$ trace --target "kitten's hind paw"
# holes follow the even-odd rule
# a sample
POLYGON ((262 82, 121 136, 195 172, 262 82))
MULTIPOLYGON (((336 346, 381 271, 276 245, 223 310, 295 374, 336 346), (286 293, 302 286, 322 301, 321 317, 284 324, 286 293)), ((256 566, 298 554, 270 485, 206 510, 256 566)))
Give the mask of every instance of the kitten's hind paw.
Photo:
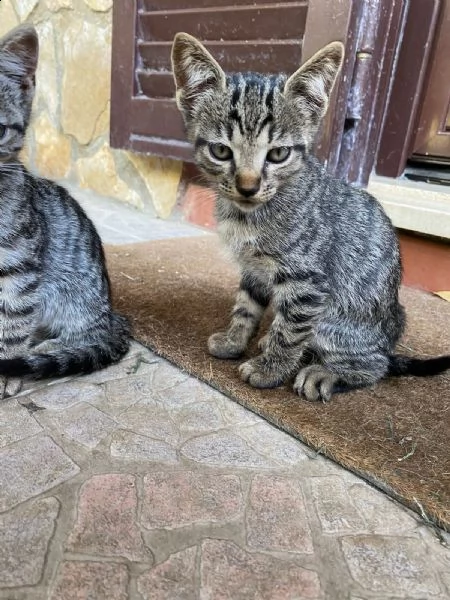
POLYGON ((216 358, 225 359, 235 359, 241 357, 246 348, 229 338, 227 332, 219 332, 210 336, 208 340, 208 349, 210 354, 216 358))
POLYGON ((20 392, 22 388, 23 383, 22 379, 18 378, 8 378, 4 376, 0 376, 0 400, 10 397, 14 396, 20 392))
POLYGON ((261 388, 272 388, 277 387, 283 383, 279 371, 269 367, 263 355, 249 360, 240 365, 239 370, 241 378, 244 382, 249 383, 252 387, 261 388))
POLYGON ((321 365, 311 365, 301 369, 294 382, 294 390, 299 396, 303 395, 307 400, 312 401, 320 400, 324 402, 329 401, 333 394, 335 387, 339 380, 339 376, 331 372, 321 365))

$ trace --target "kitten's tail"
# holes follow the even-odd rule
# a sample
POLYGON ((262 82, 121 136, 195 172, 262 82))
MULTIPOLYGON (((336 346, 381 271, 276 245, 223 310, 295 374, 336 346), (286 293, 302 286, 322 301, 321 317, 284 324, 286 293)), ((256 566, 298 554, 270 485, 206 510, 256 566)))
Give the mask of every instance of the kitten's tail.
POLYGON ((426 359, 408 357, 401 355, 391 355, 389 358, 388 376, 396 376, 411 375, 420 377, 424 377, 436 375, 450 368, 450 355, 426 359))
POLYGON ((113 312, 111 316, 110 327, 94 340, 80 345, 66 346, 38 354, 32 354, 9 359, 0 359, 0 374, 9 377, 25 377, 36 379, 84 374, 103 368, 118 361, 128 351, 130 343, 130 328, 127 319, 113 312))

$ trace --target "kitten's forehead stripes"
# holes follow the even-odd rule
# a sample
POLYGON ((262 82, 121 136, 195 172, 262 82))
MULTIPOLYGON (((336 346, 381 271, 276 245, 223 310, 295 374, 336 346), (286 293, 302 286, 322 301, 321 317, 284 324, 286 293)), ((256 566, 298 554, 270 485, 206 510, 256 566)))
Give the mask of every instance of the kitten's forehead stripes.
MULTIPOLYGON (((227 83, 231 90, 229 119, 230 123, 227 128, 227 132, 231 140, 235 123, 241 135, 252 135, 258 137, 267 125, 273 121, 273 111, 274 97, 276 90, 280 90, 284 80, 283 76, 275 75, 266 76, 256 73, 238 73, 227 76, 227 83)), ((272 127, 268 129, 269 144, 272 140, 273 136, 272 127)))
MULTIPOLYGON (((262 120, 260 124, 256 133, 257 136, 259 136, 263 130, 268 124, 273 122, 273 118, 271 114, 267 114, 262 120)), ((268 134, 269 132, 268 138, 269 136, 269 142, 271 142, 272 134, 271 129, 273 128, 270 128, 268 134)))

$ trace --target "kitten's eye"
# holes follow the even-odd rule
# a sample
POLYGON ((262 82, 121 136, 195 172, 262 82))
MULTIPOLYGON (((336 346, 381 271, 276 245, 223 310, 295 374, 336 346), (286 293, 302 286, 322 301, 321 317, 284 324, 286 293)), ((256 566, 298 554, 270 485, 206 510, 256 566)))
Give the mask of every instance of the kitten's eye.
POLYGON ((273 163, 279 163, 283 162, 287 160, 291 153, 291 147, 282 146, 282 147, 273 148, 267 153, 266 160, 273 163))
POLYGON ((7 127, 4 125, 0 124, 0 140, 2 140, 6 135, 7 131, 7 127))
POLYGON ((213 157, 217 159, 217 160, 226 161, 231 159, 233 155, 231 148, 223 144, 218 143, 214 143, 209 145, 209 149, 213 157))

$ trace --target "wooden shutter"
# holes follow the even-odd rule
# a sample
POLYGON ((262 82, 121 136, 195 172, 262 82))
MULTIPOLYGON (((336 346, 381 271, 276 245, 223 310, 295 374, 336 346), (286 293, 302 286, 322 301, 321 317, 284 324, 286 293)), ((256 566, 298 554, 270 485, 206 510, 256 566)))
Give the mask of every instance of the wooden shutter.
MULTIPOLYGON (((316 144, 316 153, 331 173, 356 184, 366 185, 376 156, 380 133, 391 87, 390 83, 405 25, 408 0, 288 0, 282 2, 242 0, 117 0, 113 6, 113 42, 111 120, 111 143, 113 147, 187 160, 192 160, 191 148, 185 140, 182 122, 173 99, 174 86, 170 69, 170 54, 173 37, 177 31, 187 31, 202 40, 226 71, 292 72, 328 42, 336 39, 345 43, 346 51, 342 73, 333 95, 331 105, 316 144)), ((429 4, 439 0, 425 0, 429 4)))
POLYGON ((301 62, 302 41, 307 17, 307 0, 286 0, 282 2, 242 0, 117 0, 113 6, 112 86, 111 107, 111 146, 191 161, 191 148, 185 140, 182 122, 174 101, 174 86, 171 72, 170 53, 174 35, 179 31, 190 33, 202 41, 226 71, 293 72, 301 62))

